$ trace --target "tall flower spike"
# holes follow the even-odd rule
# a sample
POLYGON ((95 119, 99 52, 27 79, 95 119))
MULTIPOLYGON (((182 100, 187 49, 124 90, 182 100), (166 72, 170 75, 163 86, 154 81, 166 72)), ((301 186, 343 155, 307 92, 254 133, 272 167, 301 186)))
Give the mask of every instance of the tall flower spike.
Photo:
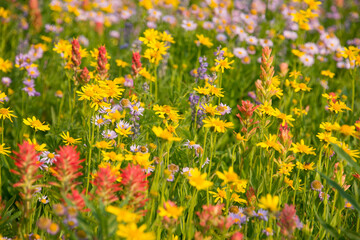
POLYGON ((121 197, 124 199, 128 198, 130 204, 134 210, 138 210, 138 209, 143 207, 148 199, 147 200, 148 181, 146 180, 147 174, 145 174, 142 168, 138 165, 128 165, 124 170, 123 168, 121 176, 122 178, 121 184, 122 184, 124 188, 124 193, 121 197))
POLYGON ((139 53, 140 52, 133 52, 132 59, 132 67, 133 77, 135 78, 138 74, 141 69, 142 69, 142 65, 140 60, 141 58, 141 57, 139 53))
POLYGON ((266 102, 266 101, 270 103, 271 105, 271 97, 276 94, 271 90, 272 80, 272 79, 274 75, 274 67, 272 66, 273 60, 273 56, 271 56, 271 49, 268 47, 264 47, 262 51, 261 63, 260 70, 261 68, 260 80, 257 80, 255 84, 257 89, 257 95, 262 103, 266 102))
POLYGON ((98 52, 97 66, 98 64, 97 70, 101 78, 101 79, 105 79, 107 76, 107 71, 108 71, 106 67, 107 63, 106 50, 105 46, 100 46, 98 50, 99 54, 98 52))
POLYGON ((99 168, 94 180, 91 182, 95 187, 95 193, 96 193, 95 197, 100 199, 104 204, 105 205, 111 204, 113 202, 118 200, 118 197, 116 196, 116 192, 120 191, 120 184, 116 183, 117 181, 118 176, 117 176, 112 172, 110 167, 106 165, 106 167, 99 168))
POLYGON ((71 59, 73 66, 73 67, 75 70, 80 66, 81 62, 80 47, 80 43, 79 45, 78 39, 73 39, 71 43, 72 45, 72 55, 71 59))
POLYGON ((79 184, 75 179, 84 174, 78 171, 83 167, 80 165, 84 160, 80 160, 80 153, 76 152, 76 147, 70 146, 59 147, 61 148, 57 152, 58 156, 56 157, 56 161, 54 162, 54 166, 50 170, 60 183, 51 183, 51 184, 59 187, 62 194, 66 195, 70 189, 79 184))
MULTIPOLYGON (((37 153, 33 145, 24 140, 23 144, 19 144, 19 152, 14 152, 15 156, 11 158, 14 159, 17 170, 12 169, 11 172, 15 174, 20 176, 20 180, 12 186, 21 188, 20 196, 25 200, 25 210, 30 210, 30 201, 33 195, 39 186, 34 184, 38 179, 42 177, 42 175, 37 175, 37 172, 42 163, 38 161, 38 156, 41 155, 37 153)), ((27 211, 25 211, 25 215, 27 215, 27 211)))
POLYGON ((279 222, 277 223, 281 228, 281 232, 287 239, 291 239, 296 228, 301 229, 303 225, 300 221, 298 216, 296 214, 296 210, 294 205, 291 205, 285 204, 284 208, 281 212, 279 218, 279 222))

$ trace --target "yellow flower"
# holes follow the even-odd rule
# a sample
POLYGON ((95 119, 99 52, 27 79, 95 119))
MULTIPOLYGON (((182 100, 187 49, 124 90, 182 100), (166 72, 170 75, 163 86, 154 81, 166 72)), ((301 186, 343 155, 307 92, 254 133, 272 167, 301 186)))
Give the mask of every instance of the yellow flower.
POLYGON ((154 233, 150 232, 145 232, 146 226, 145 224, 139 227, 135 224, 137 223, 129 223, 125 225, 121 224, 118 225, 117 235, 128 240, 154 240, 156 239, 154 233))
POLYGON ((12 123, 12 121, 11 117, 15 117, 16 119, 16 116, 12 114, 14 112, 8 109, 10 108, 0 108, 0 119, 3 119, 8 118, 12 123))
POLYGON ((212 186, 214 184, 210 181, 207 181, 206 179, 207 173, 200 174, 202 173, 197 169, 199 168, 195 168, 190 170, 190 174, 188 177, 190 185, 191 185, 197 188, 197 190, 201 190, 206 189, 212 186))
POLYGON ((63 144, 64 143, 67 145, 74 145, 80 143, 81 138, 74 139, 73 137, 70 137, 68 130, 65 134, 65 132, 60 133, 62 134, 60 135, 63 140, 63 144))
POLYGON ((277 136, 275 135, 270 134, 269 137, 265 136, 266 140, 265 142, 261 142, 256 145, 257 146, 259 146, 263 148, 266 148, 267 151, 269 148, 272 148, 279 152, 281 151, 281 147, 277 142, 277 136))
POLYGON ((233 126, 234 126, 232 122, 227 122, 223 120, 217 118, 211 117, 209 117, 203 120, 204 126, 204 127, 209 128, 213 128, 215 132, 225 133, 226 128, 233 128, 233 126))
POLYGON ((279 175, 284 175, 289 176, 293 169, 295 165, 291 162, 287 162, 289 163, 281 163, 278 172, 279 175))
POLYGON ((292 86, 293 87, 295 92, 303 91, 306 92, 304 91, 309 91, 312 89, 310 88, 305 84, 307 83, 297 83, 292 86))
POLYGON ((228 63, 228 58, 226 58, 224 59, 219 60, 215 59, 215 62, 218 64, 215 66, 215 70, 218 71, 220 70, 220 67, 223 74, 224 73, 224 69, 231 69, 230 63, 231 64, 235 61, 233 60, 229 62, 228 63))
POLYGON ((223 185, 228 184, 226 183, 230 183, 237 182, 238 180, 238 175, 233 171, 233 167, 230 167, 228 172, 226 171, 223 172, 225 173, 222 173, 218 171, 216 173, 218 177, 222 180, 223 180, 223 185))
POLYGON ((321 70, 321 75, 326 76, 327 76, 332 79, 335 75, 335 73, 330 72, 332 71, 327 70, 323 70, 322 72, 321 70))
POLYGON ((201 44, 207 46, 209 48, 213 46, 213 44, 208 37, 205 37, 205 36, 201 34, 201 35, 196 34, 196 36, 198 40, 195 40, 195 43, 199 46, 201 44))
POLYGON ((322 133, 318 133, 317 136, 320 140, 326 142, 328 146, 329 143, 336 143, 338 142, 336 137, 333 137, 331 132, 324 132, 322 133))
POLYGON ((339 131, 343 134, 347 136, 355 136, 356 133, 355 126, 343 125, 339 128, 339 131))
POLYGON ((223 199, 226 199, 226 190, 218 188, 217 187, 217 192, 209 191, 210 195, 211 193, 215 199, 214 200, 215 204, 216 203, 220 200, 221 203, 223 203, 223 199))
POLYGON ((95 147, 101 149, 111 149, 112 147, 112 143, 110 142, 102 141, 98 141, 100 142, 96 142, 95 147))
POLYGON ((291 122, 296 120, 291 116, 293 115, 286 115, 285 113, 281 113, 280 110, 276 109, 275 108, 273 115, 279 119, 283 120, 282 121, 282 126, 286 125, 285 124, 285 122, 291 126, 293 126, 291 122))
POLYGON ((12 62, 8 61, 10 60, 5 60, 0 57, 0 71, 4 72, 5 73, 9 72, 11 70, 12 66, 12 62))
POLYGON ((266 209, 272 212, 276 212, 278 210, 279 198, 278 196, 273 196, 269 194, 267 194, 266 197, 261 197, 259 201, 259 207, 265 209, 266 209))
POLYGON ((352 110, 348 107, 347 107, 345 103, 339 100, 335 102, 335 103, 331 101, 329 103, 329 107, 328 109, 333 112, 337 113, 339 112, 343 112, 343 110, 350 110, 350 111, 352 110))
POLYGON ((29 144, 33 145, 35 150, 39 152, 46 151, 47 151, 46 146, 46 144, 44 143, 40 145, 37 142, 35 138, 33 140, 29 139, 27 140, 29 144))
POLYGON ((296 162, 296 165, 298 169, 303 170, 313 170, 314 168, 314 164, 313 162, 309 163, 302 164, 301 162, 296 162))
POLYGON ((181 139, 182 138, 174 137, 172 133, 166 129, 163 129, 160 127, 153 126, 152 130, 155 134, 158 137, 163 139, 167 141, 180 141, 181 139))
POLYGON ((117 222, 134 223, 138 222, 138 221, 140 218, 140 216, 128 210, 128 209, 116 207, 114 206, 107 206, 106 209, 106 211, 115 215, 116 215, 117 219, 117 222))
POLYGON ((116 61, 117 66, 124 68, 130 65, 129 64, 129 63, 126 62, 122 60, 118 59, 116 61))
POLYGON ((271 116, 275 116, 274 115, 276 112, 274 108, 272 107, 268 101, 266 101, 261 105, 259 106, 258 110, 262 113, 264 113, 271 116))
POLYGON ((161 217, 165 217, 177 219, 180 217, 183 211, 183 207, 177 207, 174 203, 166 202, 164 203, 165 207, 159 207, 159 214, 161 217))
POLYGON ((304 140, 302 138, 300 142, 301 143, 292 143, 293 147, 288 150, 295 152, 293 153, 302 153, 307 154, 316 155, 314 151, 316 149, 312 147, 310 147, 304 144, 304 140))
POLYGON ((205 113, 212 115, 210 116, 221 115, 217 110, 217 105, 213 106, 212 104, 205 104, 207 103, 201 105, 201 106, 205 113))
POLYGON ((36 119, 34 115, 32 118, 28 118, 23 120, 24 124, 30 126, 36 130, 45 131, 50 130, 49 126, 48 125, 44 125, 45 121, 44 123, 42 123, 37 119, 36 119))
POLYGON ((8 156, 9 152, 10 153, 9 149, 11 149, 9 147, 5 147, 5 146, 4 142, 3 144, 0 144, 0 154, 2 154, 6 156, 8 156))
POLYGON ((124 158, 122 154, 117 154, 113 151, 109 152, 102 151, 103 159, 105 161, 110 161, 108 160, 115 161, 120 161, 124 160, 124 158))

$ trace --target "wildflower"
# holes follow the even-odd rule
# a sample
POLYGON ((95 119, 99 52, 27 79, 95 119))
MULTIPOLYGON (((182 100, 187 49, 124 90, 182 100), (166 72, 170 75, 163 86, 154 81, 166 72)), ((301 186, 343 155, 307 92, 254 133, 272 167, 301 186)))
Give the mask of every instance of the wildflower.
POLYGON ((270 210, 272 212, 276 212, 278 210, 279 198, 278 196, 274 196, 274 197, 269 194, 267 194, 266 197, 261 197, 259 201, 259 207, 261 208, 270 210))
POLYGON ((68 130, 65 134, 65 132, 61 132, 63 133, 60 135, 63 140, 63 143, 65 143, 65 145, 75 145, 79 143, 80 143, 81 138, 74 139, 73 137, 70 137, 68 130))
POLYGON ((293 115, 286 115, 285 113, 281 113, 277 108, 273 113, 274 116, 277 117, 277 118, 282 120, 282 126, 286 125, 284 124, 286 123, 290 125, 291 126, 293 126, 291 122, 296 120, 291 116, 293 115))
POLYGON ((292 171, 295 165, 291 162, 286 163, 284 162, 280 164, 280 169, 278 170, 278 174, 282 175, 283 174, 287 176, 290 175, 290 174, 292 171))
POLYGON ((350 110, 350 111, 352 110, 348 107, 347 107, 345 103, 339 100, 335 102, 329 102, 329 108, 327 108, 331 111, 336 113, 343 112, 343 110, 350 110))
POLYGON ((230 114, 231 110, 231 108, 225 104, 221 103, 220 104, 216 109, 221 115, 230 114))
POLYGON ((180 141, 181 139, 182 138, 174 137, 172 133, 166 129, 163 129, 160 127, 153 126, 152 130, 155 134, 158 137, 163 139, 167 141, 180 141))
POLYGON ((195 40, 196 45, 199 46, 200 46, 200 44, 207 46, 209 48, 210 48, 214 45, 213 44, 209 38, 204 36, 204 35, 201 34, 201 35, 196 34, 197 40, 195 40))
POLYGON ((172 172, 173 173, 175 173, 179 171, 179 166, 175 164, 169 164, 168 166, 168 170, 172 172))
POLYGON ((313 162, 309 163, 302 164, 301 162, 296 162, 296 167, 297 165, 298 169, 303 170, 313 170, 314 168, 314 164, 313 162))
POLYGON ((256 217, 260 219, 260 220, 267 221, 268 221, 268 212, 267 210, 259 209, 257 213, 256 212, 256 217))
POLYGON ((212 186, 214 184, 210 181, 207 181, 206 179, 207 173, 200 174, 202 173, 196 168, 190 170, 190 174, 188 177, 190 185, 194 186, 197 190, 201 190, 206 189, 212 186))
POLYGON ((124 160, 124 159, 123 155, 119 154, 117 154, 114 152, 113 151, 109 152, 102 151, 103 159, 105 161, 110 161, 108 160, 115 161, 120 161, 124 160))
POLYGON ((5 146, 4 142, 3 144, 0 144, 0 154, 7 156, 8 156, 9 152, 10 153, 9 149, 11 149, 9 147, 5 147, 5 146))
POLYGON ((110 167, 106 166, 108 167, 101 167, 96 174, 96 175, 93 181, 91 182, 96 190, 95 189, 96 197, 97 198, 99 198, 104 204, 105 205, 111 204, 113 202, 118 200, 118 196, 117 198, 116 193, 117 192, 122 188, 120 188, 120 184, 116 183, 117 179, 117 176, 111 171, 110 167))
POLYGON ((224 171, 224 173, 222 173, 218 171, 216 173, 219 178, 223 180, 223 185, 227 184, 228 183, 233 183, 238 181, 238 175, 233 171, 233 167, 231 167, 230 166, 229 171, 224 171))
POLYGON ((40 217, 38 221, 37 220, 37 225, 40 229, 45 230, 50 226, 51 222, 51 220, 47 218, 43 217, 40 217))
POLYGON ((21 194, 22 198, 26 201, 30 201, 33 195, 36 191, 39 186, 35 185, 35 183, 42 175, 37 175, 37 171, 42 163, 39 162, 38 159, 39 154, 35 150, 34 146, 25 141, 21 144, 19 144, 19 152, 14 152, 15 156, 16 157, 12 157, 15 162, 15 167, 16 165, 17 170, 12 169, 11 172, 15 174, 20 176, 20 180, 12 186, 16 187, 20 187, 22 189, 21 194))
POLYGON ((209 191, 209 193, 213 195, 214 199, 215 204, 216 203, 220 200, 221 203, 223 203, 223 199, 226 199, 226 190, 218 188, 217 189, 216 191, 218 192, 209 191))
POLYGON ((49 202, 47 198, 47 196, 43 196, 39 198, 39 202, 44 203, 42 204, 47 204, 49 202))
MULTIPOLYGON (((355 136, 356 132, 355 126, 343 125, 339 128, 339 132, 346 136, 355 136)), ((0 110, 1 112, 1 108, 0 110)))
POLYGON ((229 69, 233 68, 229 65, 231 64, 235 61, 233 60, 229 62, 228 59, 229 58, 224 58, 226 59, 220 59, 222 60, 215 59, 215 62, 218 64, 215 66, 215 70, 218 71, 220 70, 220 67, 223 74, 224 73, 224 69, 229 69))
POLYGON ((321 70, 321 75, 326 76, 327 76, 332 79, 335 75, 335 73, 333 73, 328 70, 323 70, 322 72, 321 70))
POLYGON ((125 225, 121 224, 119 224, 118 229, 116 233, 119 236, 126 239, 127 240, 136 240, 134 239, 141 240, 154 240, 156 239, 154 233, 150 232, 145 232, 146 226, 147 225, 143 225, 139 227, 137 227, 136 223, 129 223, 125 225))
POLYGON ((316 155, 314 151, 315 149, 304 144, 304 140, 303 139, 299 142, 301 143, 292 143, 293 147, 288 150, 295 152, 293 153, 302 153, 307 154, 316 155))
POLYGON ((181 27, 182 27, 187 31, 192 31, 196 29, 197 25, 197 24, 190 20, 186 20, 184 19, 181 25, 181 27))
POLYGON ((312 191, 313 190, 321 192, 321 190, 323 187, 323 186, 320 181, 316 180, 314 180, 311 184, 312 191))
POLYGON ((266 141, 265 142, 261 142, 256 145, 257 146, 259 146, 263 148, 266 148, 267 151, 269 148, 272 148, 279 152, 281 151, 281 147, 277 141, 277 136, 275 135, 270 134, 269 137, 265 136, 266 141))
POLYGON ((106 206, 106 211, 115 215, 116 215, 117 219, 118 222, 122 222, 127 223, 137 222, 139 220, 140 216, 135 213, 132 212, 125 208, 121 208, 109 205, 110 206, 106 206))
POLYGON ((112 147, 112 143, 110 142, 103 141, 99 141, 95 143, 95 147, 99 149, 111 149, 112 147))
POLYGON ((60 187, 61 193, 65 194, 71 190, 71 188, 79 184, 81 184, 75 180, 80 176, 84 174, 79 170, 82 168, 81 163, 86 160, 80 160, 80 153, 76 152, 76 147, 70 146, 65 146, 56 151, 58 155, 54 163, 54 167, 50 169, 51 174, 56 177, 59 183, 50 183, 53 185, 60 187))
POLYGON ((354 208, 351 203, 346 200, 345 201, 344 207, 350 209, 354 209, 354 208))
POLYGON ((273 234, 273 229, 272 229, 268 227, 266 228, 262 231, 266 236, 272 236, 273 234))
POLYGON ((319 195, 319 199, 322 201, 324 201, 325 197, 328 201, 330 197, 330 195, 324 192, 321 192, 320 190, 319 195))
POLYGON ((331 132, 325 132, 321 133, 318 133, 317 136, 320 140, 325 142, 329 144, 330 143, 336 143, 338 142, 336 137, 333 137, 331 132))
MULTIPOLYGON (((141 61, 141 57, 139 53, 140 52, 133 52, 132 59, 132 68, 133 76, 135 76, 135 78, 140 71, 141 71, 142 67, 141 61)), ((124 63, 122 63, 123 68, 124 67, 124 63)), ((117 64, 120 63, 120 61, 119 63, 117 59, 117 64)))
POLYGON ((212 104, 202 104, 201 106, 201 110, 202 108, 204 112, 211 115, 211 116, 220 115, 220 114, 217 110, 217 106, 215 105, 216 106, 212 106, 212 104))
POLYGON ((165 202, 163 207, 159 207, 159 216, 163 217, 172 218, 176 219, 177 220, 181 215, 183 211, 183 207, 177 207, 176 204, 171 201, 166 201, 168 202, 165 202))
POLYGON ((296 228, 301 229, 303 225, 300 221, 298 215, 297 217, 295 207, 296 206, 292 205, 285 204, 284 208, 281 212, 279 218, 279 222, 277 223, 281 228, 281 232, 284 236, 288 237, 292 236, 296 228))
POLYGON ((232 122, 228 122, 221 120, 217 118, 211 117, 213 118, 209 117, 203 120, 204 126, 204 127, 213 128, 215 132, 225 133, 226 128, 233 128, 233 126, 234 126, 232 122))
POLYGON ((3 119, 8 118, 12 123, 12 119, 10 118, 15 117, 15 118, 18 117, 12 114, 14 112, 8 109, 10 108, 0 108, 0 119, 3 119))
POLYGON ((24 124, 30 126, 36 130, 45 131, 50 130, 49 126, 48 125, 44 125, 44 123, 42 123, 37 119, 33 116, 32 118, 28 118, 23 120, 24 124))
POLYGON ((121 183, 123 187, 126 194, 121 196, 122 199, 129 199, 129 205, 133 207, 136 210, 144 206, 147 200, 148 181, 146 179, 147 176, 139 165, 135 165, 129 164, 126 168, 121 171, 121 176, 122 178, 121 183))
POLYGON ((120 67, 124 68, 130 65, 129 64, 129 63, 126 62, 120 59, 117 59, 116 61, 116 65, 120 67))
POLYGON ((5 73, 10 72, 10 71, 12 67, 12 62, 8 60, 4 60, 4 59, 0 57, 0 71, 4 72, 5 73))
POLYGON ((59 231, 60 229, 59 225, 55 223, 51 223, 48 227, 47 232, 52 235, 56 235, 59 231))

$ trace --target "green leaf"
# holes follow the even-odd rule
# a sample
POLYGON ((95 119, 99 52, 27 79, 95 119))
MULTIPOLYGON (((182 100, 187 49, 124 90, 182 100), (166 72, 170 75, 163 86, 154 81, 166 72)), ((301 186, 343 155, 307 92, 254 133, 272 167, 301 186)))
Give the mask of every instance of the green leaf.
POLYGON ((323 173, 319 172, 319 173, 322 177, 326 179, 329 184, 336 189, 337 189, 341 196, 346 199, 351 203, 355 210, 356 209, 360 214, 360 207, 356 200, 342 189, 342 187, 325 175, 323 173))
POLYGON ((335 239, 339 239, 340 238, 340 234, 336 231, 336 229, 329 224, 324 221, 318 214, 316 210, 314 208, 314 210, 316 217, 320 223, 330 235, 332 235, 335 239))
POLYGON ((346 160, 349 164, 350 165, 359 173, 360 173, 360 165, 353 160, 344 150, 337 145, 332 143, 331 144, 335 152, 342 158, 346 160))

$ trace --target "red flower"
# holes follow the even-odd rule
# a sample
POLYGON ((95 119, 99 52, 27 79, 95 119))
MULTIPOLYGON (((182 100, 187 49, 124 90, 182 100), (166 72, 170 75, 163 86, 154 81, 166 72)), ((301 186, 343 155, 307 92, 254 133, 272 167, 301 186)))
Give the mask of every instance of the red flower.
POLYGON ((37 180, 43 176, 41 175, 37 175, 37 172, 42 163, 39 162, 38 159, 39 154, 35 150, 34 146, 26 141, 24 141, 23 144, 19 144, 19 152, 14 152, 15 156, 11 158, 15 161, 15 165, 17 168, 17 170, 11 169, 11 172, 15 174, 20 176, 20 180, 12 186, 22 188, 22 192, 19 194, 26 200, 30 200, 39 185, 34 185, 37 180))
POLYGON ((75 68, 79 67, 81 63, 80 46, 80 45, 77 39, 73 39, 72 43, 71 41, 72 47, 72 55, 71 59, 73 64, 74 69, 75 68))
POLYGON ((120 196, 123 199, 129 198, 129 203, 135 210, 143 207, 148 199, 147 198, 148 182, 146 178, 148 175, 144 173, 143 169, 138 165, 128 165, 124 170, 123 168, 121 176, 122 178, 121 184, 124 186, 124 195, 120 196))
POLYGON ((80 81, 83 83, 88 83, 90 81, 90 77, 88 69, 85 67, 84 68, 81 73, 80 77, 80 81))
POLYGON ((95 178, 91 183, 95 186, 96 190, 95 192, 97 197, 106 205, 118 200, 118 196, 117 198, 116 193, 117 192, 121 189, 119 184, 116 183, 117 179, 117 176, 112 172, 110 167, 106 166, 105 168, 99 168, 95 178))
POLYGON ((76 206, 77 210, 85 212, 90 210, 86 207, 86 205, 84 199, 83 193, 79 193, 79 191, 74 188, 72 188, 71 191, 71 193, 68 193, 66 197, 76 206))
POLYGON ((50 183, 56 186, 60 187, 62 193, 65 194, 71 189, 80 183, 75 180, 84 173, 78 171, 83 167, 80 165, 84 160, 80 160, 80 153, 76 152, 76 147, 70 146, 65 146, 58 149, 57 154, 59 155, 54 163, 55 166, 51 168, 52 174, 57 178, 60 183, 50 183))
POLYGON ((141 57, 139 53, 140 52, 133 52, 132 59, 132 66, 133 76, 136 77, 140 70, 141 70, 142 66, 140 59, 141 57))
POLYGON ((296 214, 296 210, 294 205, 291 205, 285 204, 284 208, 281 212, 279 218, 279 222, 277 223, 281 228, 281 233, 285 236, 291 239, 296 228, 302 228, 302 224, 296 214))
POLYGON ((100 46, 98 50, 99 51, 98 56, 97 63, 98 65, 97 70, 101 78, 105 79, 107 75, 107 71, 109 71, 106 69, 107 61, 106 54, 106 50, 105 46, 100 46))

